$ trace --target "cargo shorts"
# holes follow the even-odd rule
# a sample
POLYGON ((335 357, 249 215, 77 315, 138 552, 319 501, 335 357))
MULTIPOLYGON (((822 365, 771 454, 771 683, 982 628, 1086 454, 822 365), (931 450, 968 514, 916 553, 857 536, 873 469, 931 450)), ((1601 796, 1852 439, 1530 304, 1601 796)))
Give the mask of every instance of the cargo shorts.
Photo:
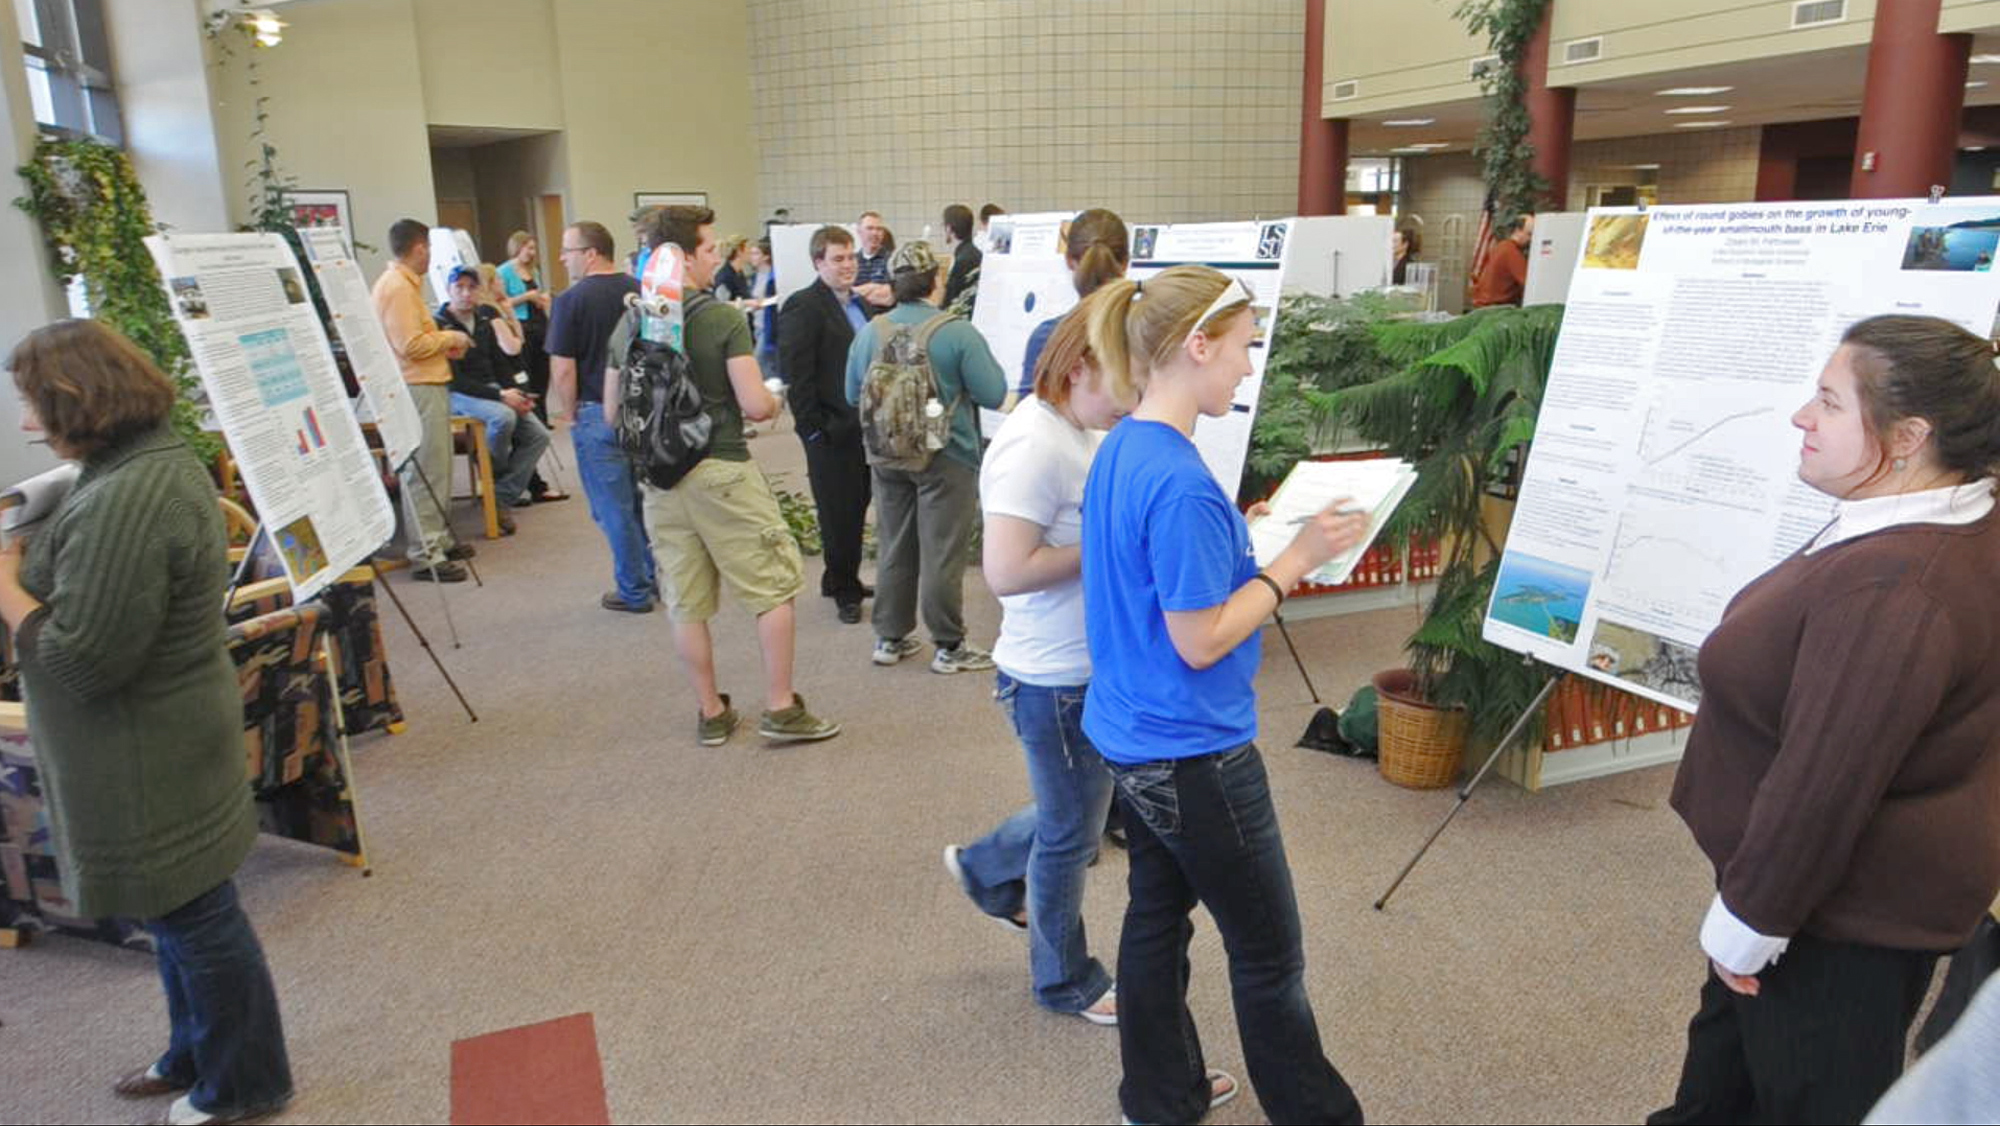
POLYGON ((719 586, 726 582, 734 598, 757 616, 797 598, 804 586, 802 557, 767 481, 755 461, 728 461, 711 458, 703 460, 670 490, 644 485, 644 515, 656 562, 661 598, 674 622, 707 622, 717 610, 719 586))

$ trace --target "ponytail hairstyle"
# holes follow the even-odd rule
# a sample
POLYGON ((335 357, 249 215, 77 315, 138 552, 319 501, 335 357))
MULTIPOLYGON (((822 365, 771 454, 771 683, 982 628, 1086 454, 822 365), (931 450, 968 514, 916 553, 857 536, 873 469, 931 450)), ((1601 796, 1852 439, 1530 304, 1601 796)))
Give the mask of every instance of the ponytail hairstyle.
POLYGON ((1199 330, 1212 337, 1226 330, 1227 323, 1249 311, 1248 300, 1233 302, 1203 318, 1204 313, 1232 282, 1229 276, 1205 265, 1174 266, 1142 282, 1117 279, 1098 288, 1079 309, 1088 322, 1088 341, 1113 400, 1128 409, 1137 403, 1153 371, 1168 364, 1190 335, 1199 330))
POLYGON ((1119 216, 1107 209, 1093 208, 1078 213, 1068 225, 1064 257, 1073 270, 1073 282, 1079 297, 1088 297, 1105 283, 1124 276, 1130 256, 1127 228, 1119 216))
POLYGON ((1996 368, 1995 344, 1946 320, 1930 316, 1884 315, 1861 320, 1847 329, 1840 342, 1851 349, 1864 428, 1882 460, 1870 478, 1871 482, 1887 470, 1886 443, 1895 424, 1910 418, 1922 418, 1930 424, 1930 438, 1941 466, 1972 481, 2000 474, 2000 368, 1996 368))

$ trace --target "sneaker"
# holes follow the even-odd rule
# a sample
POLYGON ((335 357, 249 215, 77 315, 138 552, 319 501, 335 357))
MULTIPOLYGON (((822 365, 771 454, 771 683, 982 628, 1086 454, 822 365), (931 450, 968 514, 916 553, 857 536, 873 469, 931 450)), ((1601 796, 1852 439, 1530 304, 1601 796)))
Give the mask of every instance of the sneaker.
POLYGON ((904 658, 915 654, 921 650, 923 644, 913 637, 906 637, 894 640, 878 638, 872 656, 873 663, 882 666, 890 666, 898 663, 904 658))
POLYGON ((726 693, 720 695, 724 710, 718 716, 710 717, 698 714, 697 733, 700 744, 704 746, 715 746, 723 744, 740 724, 740 715, 731 705, 730 697, 726 693))
MULTIPOLYGON (((972 894, 969 881, 962 867, 962 847, 957 845, 949 845, 944 848, 943 859, 944 865, 963 893, 971 900, 972 894)), ((1026 934, 1029 928, 1023 918, 987 913, 981 908, 982 913, 1014 934, 1026 934)), ((976 899, 973 905, 978 906, 976 899)))
POLYGON ((858 624, 861 619, 861 608, 859 600, 840 600, 837 605, 838 619, 842 624, 858 624))
MULTIPOLYGON (((1240 1086, 1233 1076, 1226 1072, 1216 1069, 1209 1069, 1206 1074, 1210 1084, 1211 1094, 1209 1109, 1216 1109, 1233 1100, 1240 1091, 1240 1086)), ((1126 1126, 1144 1126, 1136 1120, 1128 1116, 1121 1116, 1121 1122, 1126 1126)))
POLYGON ((467 581, 469 573, 462 564, 449 561, 442 561, 432 566, 416 567, 410 573, 415 580, 445 583, 458 583, 467 581))
POLYGON ((795 692, 792 706, 778 711, 764 711, 758 732, 767 739, 782 742, 806 742, 823 740, 838 735, 841 729, 839 724, 823 720, 814 716, 807 710, 802 697, 795 692))
POLYGON ((930 664, 931 671, 940 674, 954 674, 960 672, 990 670, 996 666, 989 653, 962 642, 958 645, 950 648, 938 648, 930 664))
POLYGON ((600 604, 604 609, 623 612, 640 614, 651 613, 654 609, 655 603, 650 597, 640 604, 628 603, 615 592, 605 593, 601 598, 600 604))

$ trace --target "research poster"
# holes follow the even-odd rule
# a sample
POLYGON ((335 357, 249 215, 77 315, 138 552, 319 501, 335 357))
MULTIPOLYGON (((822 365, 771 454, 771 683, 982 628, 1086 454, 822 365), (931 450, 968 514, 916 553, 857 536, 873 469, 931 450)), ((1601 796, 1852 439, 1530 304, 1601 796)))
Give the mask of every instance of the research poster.
MULTIPOLYGON (((1043 321, 1065 314, 1078 303, 1070 268, 1064 258, 1067 233, 1074 212, 994 216, 989 227, 989 248, 985 251, 980 270, 979 294, 972 319, 991 349, 1010 386, 1026 395, 1028 378, 1022 367, 1029 338, 1043 321)), ((1005 420, 1002 412, 981 408, 982 432, 991 437, 1005 420)))
POLYGON ((1788 420, 1813 395, 1819 373, 1849 324, 1886 312, 1939 316, 1986 337, 2000 302, 2000 197, 1929 202, 1921 199, 1590 210, 1522 489, 1483 630, 1487 640, 1686 710, 1700 703, 1695 653, 1739 588, 1805 544, 1830 520, 1835 502, 1796 479, 1802 436, 1788 420))
POLYGON ((392 469, 400 469, 417 449, 422 433, 421 420, 373 305, 371 289, 349 251, 346 232, 339 227, 299 228, 298 232, 373 421, 377 424, 392 469))
POLYGON ((178 323, 247 488, 298 599, 309 598, 348 569, 364 561, 394 533, 394 515, 306 289, 300 266, 283 237, 269 233, 148 237, 146 241, 162 275, 178 323))
MULTIPOLYGON (((1227 416, 1198 419, 1193 438, 1204 460, 1228 494, 1234 497, 1240 484, 1268 354, 1269 337, 1275 326, 1276 308, 1285 277, 1293 219, 1204 224, 1132 225, 1132 258, 1128 276, 1141 282, 1175 265, 1196 264, 1214 267, 1241 280, 1251 294, 1256 326, 1250 349, 1251 374, 1239 384, 1231 412, 1227 416)), ((984 277, 980 302, 985 300, 984 277)))

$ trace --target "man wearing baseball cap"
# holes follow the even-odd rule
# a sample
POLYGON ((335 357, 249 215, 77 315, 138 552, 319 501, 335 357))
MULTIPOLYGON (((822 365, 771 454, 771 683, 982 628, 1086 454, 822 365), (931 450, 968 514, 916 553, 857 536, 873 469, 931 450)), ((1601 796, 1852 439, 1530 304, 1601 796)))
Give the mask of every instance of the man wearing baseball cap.
MULTIPOLYGON (((449 272, 448 299, 435 313, 438 323, 465 332, 474 342, 464 355, 451 360, 450 402, 453 413, 479 419, 486 427, 489 451, 495 468, 495 493, 498 504, 514 508, 532 503, 527 485, 551 439, 548 431, 532 413, 534 404, 526 390, 528 378, 521 356, 525 339, 515 319, 497 306, 478 269, 461 265, 449 272)), ((503 509, 499 522, 504 534, 514 534, 514 521, 503 509)))

